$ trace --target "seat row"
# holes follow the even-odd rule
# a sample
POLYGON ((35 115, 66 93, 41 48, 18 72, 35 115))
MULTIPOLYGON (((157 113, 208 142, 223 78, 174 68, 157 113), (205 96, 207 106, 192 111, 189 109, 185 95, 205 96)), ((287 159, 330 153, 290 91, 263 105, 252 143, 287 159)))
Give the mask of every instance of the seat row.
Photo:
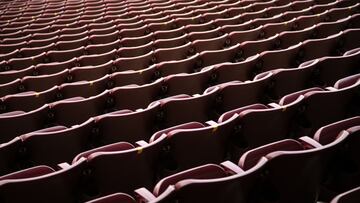
MULTIPOLYGON (((114 2, 108 1, 96 1, 92 2, 88 1, 83 2, 79 1, 72 1, 68 2, 64 1, 54 2, 44 2, 39 5, 31 5, 33 6, 25 5, 22 7, 12 8, 8 6, 8 8, 3 10, 3 15, 12 15, 21 13, 20 9, 24 10, 28 12, 30 11, 34 12, 39 11, 48 11, 48 10, 56 12, 56 11, 69 10, 70 12, 74 12, 74 10, 82 9, 87 8, 90 10, 106 7, 115 7, 120 10, 126 8, 126 7, 131 8, 136 8, 140 9, 141 8, 145 9, 151 6, 155 5, 160 6, 167 5, 170 3, 167 1, 160 1, 162 0, 155 1, 149 0, 151 1, 112 1, 114 2), (60 10, 49 10, 51 9, 62 9, 60 10), (63 8, 67 8, 66 10, 63 8)), ((185 7, 187 5, 200 6, 204 4, 204 2, 198 1, 182 1, 176 0, 178 1, 171 1, 173 4, 178 3, 183 3, 185 7)), ((208 3, 211 5, 217 5, 221 3, 226 5, 234 2, 232 1, 216 1, 208 3)), ((243 3, 247 5, 256 1, 248 1, 243 3)))
MULTIPOLYGON (((292 6, 294 10, 300 10, 307 7, 305 6, 307 5, 311 5, 309 1, 304 1, 306 2, 296 2, 290 5, 292 6)), ((335 2, 333 3, 331 4, 326 5, 328 6, 323 6, 319 5, 315 6, 315 8, 323 10, 323 11, 330 7, 336 5, 334 4, 335 3, 340 6, 341 7, 347 6, 351 5, 349 3, 345 4, 343 3, 345 2, 335 2)), ((275 8, 281 8, 279 7, 272 7, 273 9, 270 8, 270 9, 265 12, 268 16, 277 13, 281 12, 281 10, 277 12, 275 8), (270 11, 275 10, 272 12, 270 11)), ((192 22, 192 23, 204 21, 204 19, 202 19, 198 16, 189 16, 188 21, 191 22, 191 20, 190 18, 195 18, 192 22)), ((179 22, 177 26, 179 26, 185 22, 180 22, 186 20, 186 18, 178 18, 179 20, 178 19, 179 22)), ((158 20, 163 19, 162 22, 170 21, 169 20, 169 18, 165 17, 166 18, 161 18, 158 20)), ((242 17, 240 16, 236 16, 236 18, 241 18, 237 20, 240 22, 242 17)), ((216 21, 219 21, 224 20, 226 19, 216 19, 216 21)), ((161 21, 155 21, 155 18, 153 22, 157 22, 159 23, 161 21)), ((286 5, 284 6, 289 6, 290 4, 286 5)), ((253 14, 256 15, 256 12, 253 14)), ((78 27, 79 27, 79 25, 75 26, 78 27)), ((229 20, 232 19, 231 17, 229 20)), ((138 23, 140 22, 138 21, 137 21, 138 23)), ((260 17, 262 16, 261 14, 260 17)))
MULTIPOLYGON (((12 117, 12 122, 6 122, 5 117, 0 120, 9 131, 3 134, 2 139, 15 132, 20 136, 7 143, 2 144, 0 152, 4 158, 1 164, 1 174, 7 173, 32 166, 45 164, 53 167, 60 162, 69 161, 79 153, 97 147, 119 142, 139 143, 138 140, 146 140, 155 141, 157 137, 167 131, 157 131, 190 122, 203 122, 202 126, 196 125, 209 141, 211 137, 217 140, 203 155, 209 155, 211 151, 219 157, 227 157, 233 160, 237 159, 236 155, 243 153, 247 149, 259 146, 275 140, 312 134, 316 129, 331 122, 359 114, 359 98, 358 94, 360 85, 359 74, 339 80, 332 88, 323 89, 304 82, 299 82, 288 87, 283 84, 290 79, 295 81, 297 76, 303 81, 310 80, 311 76, 311 68, 303 68, 298 71, 301 75, 294 71, 284 70, 274 75, 263 76, 252 82, 243 83, 233 82, 212 87, 206 90, 204 94, 191 97, 184 94, 166 98, 152 103, 146 108, 134 111, 126 110, 120 110, 88 119, 90 116, 79 113, 69 116, 81 106, 91 111, 87 104, 72 105, 68 108, 52 108, 44 107, 37 113, 31 113, 24 117, 12 117), (276 92, 282 95, 290 94, 281 98, 279 104, 263 105, 276 100, 268 99, 269 92, 276 92), (76 116, 88 120, 81 124, 64 126, 59 121, 68 122, 76 116), (46 120, 57 120, 56 124, 37 131, 33 125, 47 124, 46 120), (239 112, 255 109, 254 113, 243 115, 239 112), (233 120, 233 113, 239 114, 242 118, 233 120), (207 137, 208 133, 220 132, 222 136, 212 135, 207 137), (260 128, 253 123, 267 123, 260 128), (18 122, 22 123, 22 129, 15 128, 18 122), (269 90, 268 84, 272 84, 277 88, 269 90), (20 135, 27 132, 19 132, 24 130, 30 133, 20 135), (216 149, 223 150, 220 154, 216 149), (232 127, 228 128, 230 120, 232 127), (233 147, 227 148, 228 143, 233 147), (301 90, 304 88, 313 87, 309 89, 301 90), (225 139, 219 142, 218 138, 225 139), (328 105, 323 105, 324 101, 328 105), (26 123, 21 121, 25 119, 26 123), (213 122, 208 120, 217 120, 213 122)), ((185 158, 179 169, 184 170, 191 162, 185 158)), ((327 71, 323 66, 324 77, 331 81, 333 76, 325 76, 333 71, 327 71)), ((172 165, 171 160, 168 167, 174 169, 179 164, 172 165)), ((197 143, 195 136, 189 136, 197 143)), ((334 57, 328 62, 337 61, 334 57)), ((201 148, 195 147, 190 149, 196 150, 201 148)), ((183 142, 177 140, 174 144, 183 142)), ((199 160, 207 160, 203 158, 199 160)))
MULTIPOLYGON (((177 18, 176 22, 171 22, 175 26, 179 27, 186 24, 198 22, 196 21, 204 21, 204 19, 202 19, 198 16, 194 18, 192 15, 191 17, 185 18, 177 18)), ((222 25, 225 23, 220 21, 224 20, 228 21, 230 20, 232 21, 237 20, 234 22, 238 23, 245 20, 251 16, 251 13, 245 13, 244 15, 240 15, 235 18, 236 19, 231 18, 227 19, 215 19, 215 21, 219 21, 219 23, 215 22, 216 23, 222 25)), ((296 2, 291 6, 296 10, 298 10, 304 8, 304 6, 309 5, 310 1, 306 2, 296 2)), ((310 8, 308 9, 320 10, 324 11, 328 8, 330 8, 335 5, 334 3, 332 3, 325 7, 323 6, 315 6, 314 8, 310 8)), ((15 34, 14 38, 18 37, 21 38, 25 37, 29 35, 29 33, 25 33, 23 36, 20 31, 13 33, 15 34), (21 34, 21 36, 17 35, 21 34)), ((282 11, 276 11, 275 9, 273 13, 269 12, 274 9, 270 9, 267 11, 268 15, 274 15, 278 13, 282 11)), ((44 29, 40 28, 41 29, 35 29, 39 32, 49 31, 49 27, 45 27, 44 29)), ((166 17, 164 18, 160 18, 160 19, 163 23, 167 22, 172 19, 170 19, 166 17)), ((75 22, 74 26, 77 28, 85 25, 87 24, 79 24, 75 22)), ((346 6, 347 5, 341 5, 345 3, 341 2, 334 2, 338 5, 346 6)), ((65 27, 57 27, 52 33, 60 29, 62 29, 65 27)), ((119 26, 126 28, 126 24, 120 24, 119 26)), ((111 23, 107 23, 108 25, 113 26, 117 25, 110 22, 111 23)), ((255 12, 256 16, 252 15, 254 17, 259 16, 257 17, 262 17, 262 15, 257 15, 256 13, 258 12, 255 12)), ((157 20, 155 21, 154 19, 153 23, 159 23, 161 22, 157 20)), ((135 21, 139 25, 141 25, 141 21, 135 21)), ((69 24, 65 24, 67 25, 65 28, 69 29, 69 24)), ((134 22, 131 23, 133 24, 127 25, 133 27, 134 22)), ((9 40, 10 40, 11 43, 11 39, 5 40, 5 42, 9 40)), ((93 20, 92 22, 88 22, 90 23, 94 23, 93 20)), ((278 7, 274 7, 272 8, 276 8, 278 7)))
MULTIPOLYGON (((49 13, 46 10, 39 8, 37 12, 33 12, 31 18, 28 13, 18 14, 0 17, 7 23, 12 24, 27 22, 30 23, 39 23, 39 18, 43 22, 48 22, 52 19, 67 19, 70 15, 77 17, 83 13, 87 15, 102 14, 113 16, 114 15, 123 15, 127 13, 138 14, 155 14, 164 11, 166 15, 183 15, 187 13, 193 12, 193 14, 197 15, 204 12, 224 11, 226 8, 231 10, 242 6, 244 11, 252 9, 248 7, 254 6, 259 7, 263 4, 270 6, 270 1, 265 2, 247 1, 242 2, 228 1, 224 1, 202 2, 203 1, 181 2, 176 2, 168 1, 142 5, 140 6, 131 6, 127 5, 117 6, 108 6, 104 5, 91 8, 86 6, 69 9, 62 7, 55 9, 51 9, 49 13), (45 16, 51 18, 47 20, 41 19, 45 16), (56 17, 52 14, 54 13, 60 14, 56 17)), ((278 1, 280 5, 285 3, 289 3, 289 1, 282 0, 278 1)), ((263 5, 262 8, 266 8, 263 5)))
MULTIPOLYGON (((98 79, 101 72, 103 77, 105 74, 117 71, 145 69, 150 64, 156 62, 161 64, 166 63, 167 58, 161 57, 162 53, 172 53, 170 60, 178 60, 191 54, 203 51, 205 47, 208 50, 214 50, 228 47, 234 43, 243 42, 238 38, 249 39, 256 39, 260 36, 265 37, 276 33, 277 28, 281 28, 280 32, 288 30, 291 25, 298 25, 302 22, 306 22, 306 18, 299 18, 297 21, 295 20, 282 24, 271 24, 248 31, 238 32, 233 32, 229 35, 225 35, 211 40, 198 40, 191 44, 186 44, 187 40, 185 35, 174 40, 157 40, 153 45, 150 41, 147 45, 136 48, 121 48, 117 51, 113 50, 114 46, 109 46, 100 52, 111 51, 105 54, 84 56, 77 59, 72 59, 63 63, 52 63, 39 65, 22 70, 0 73, 2 83, 11 81, 25 74, 37 73, 37 75, 58 73, 77 64, 84 66, 98 64, 105 64, 100 66, 107 66, 109 59, 111 63, 111 68, 98 68, 94 67, 82 68, 72 68, 75 70, 92 70, 92 72, 99 72, 90 77, 92 74, 86 74, 87 78, 81 77, 72 81, 77 81, 81 78, 88 80, 98 79), (153 47, 167 47, 167 43, 175 45, 183 45, 176 48, 169 49, 161 48, 152 53, 150 51, 153 47), (128 53, 124 55, 131 58, 118 58, 115 62, 111 62, 111 58, 128 53), (132 56, 149 51, 147 54, 137 57, 132 57, 132 56), (138 60, 144 61, 143 65, 139 65, 138 60), (123 67, 128 66, 126 69, 117 67, 123 67), (128 63, 132 61, 137 63, 128 63), (127 63, 122 65, 125 61, 127 63)), ((306 29, 301 32, 283 33, 276 39, 272 38, 272 40, 258 41, 265 45, 270 49, 277 48, 285 48, 296 43, 287 35, 299 36, 301 36, 303 41, 307 38, 318 38, 327 36, 341 30, 345 26, 357 28, 356 22, 359 15, 355 15, 344 20, 332 23, 322 23, 317 26, 306 29), (270 46, 270 43, 274 43, 273 47, 270 46)), ((243 50, 250 49, 255 43, 245 43, 243 50)), ((93 50, 99 50, 100 46, 92 46, 93 50)), ((256 54, 255 49, 249 52, 256 54)), ((65 52, 60 51, 62 58, 65 52)), ((37 60, 30 58, 32 63, 37 60)), ((252 56, 248 52, 247 56, 252 56)), ((45 56, 40 54, 40 58, 45 56)), ((15 65, 15 60, 13 60, 13 65, 15 65)), ((313 20, 317 19, 315 15, 313 20)), ((18 66, 22 63, 16 63, 18 66)), ((261 49, 264 51, 267 49, 261 49)))
MULTIPOLYGON (((357 48, 357 44, 353 42, 359 30, 353 29, 322 39, 308 40, 285 49, 270 51, 256 51, 252 54, 261 53, 260 55, 256 55, 243 62, 237 62, 233 59, 239 57, 239 51, 242 47, 239 45, 224 51, 214 52, 205 52, 205 54, 196 55, 190 62, 193 64, 189 67, 189 63, 185 63, 183 68, 177 71, 178 75, 171 75, 177 73, 173 70, 163 79, 159 79, 149 84, 143 84, 142 86, 134 85, 122 87, 114 86, 120 82, 125 85, 134 84, 136 80, 127 77, 127 84, 125 76, 120 74, 111 76, 106 76, 91 82, 81 82, 66 84, 60 86, 56 86, 59 81, 65 80, 69 76, 67 70, 53 75, 53 77, 36 77, 42 80, 28 80, 26 87, 28 92, 12 95, 5 96, 1 101, 1 113, 21 110, 23 113, 31 111, 53 101, 67 99, 81 96, 79 102, 86 101, 106 100, 106 97, 111 96, 114 100, 112 105, 116 109, 128 108, 133 109, 144 107, 156 98, 170 96, 183 93, 188 94, 196 94, 201 92, 211 85, 237 80, 244 81, 253 79, 256 74, 279 68, 295 68, 303 62, 330 55, 341 55, 346 51, 357 48), (185 68, 202 68, 203 70, 198 73, 188 74, 181 74, 185 68), (128 96, 125 99, 124 91, 133 93, 133 97, 128 96), (18 104, 26 101, 30 101, 31 105, 24 106, 18 104), (143 99, 138 102, 138 95, 143 95, 143 99), (322 49, 312 50, 314 46, 322 47, 322 49), (30 91, 37 90, 43 91, 38 93, 30 91), (235 63, 225 63, 232 60, 235 63), (215 61, 213 56, 216 54, 217 56, 215 61), (339 44, 339 39, 341 42, 341 47, 339 44), (199 58, 201 62, 199 67, 199 58)), ((356 72, 354 65, 348 64, 348 68, 356 72)), ((150 75, 144 73, 150 81, 150 75)), ((168 66, 175 68, 170 62, 168 66)), ((92 75, 97 74, 92 71, 92 75)), ((243 54, 249 54, 242 51, 243 54)), ((21 84, 25 84, 23 80, 21 84)))
MULTIPOLYGON (((123 36, 126 35, 125 39, 129 38, 140 37, 144 33, 151 33, 150 30, 155 30, 150 27, 157 27, 157 28, 153 35, 145 35, 146 39, 161 39, 161 35, 160 32, 164 33, 166 29, 160 27, 172 27, 168 24, 154 23, 147 26, 143 26, 139 28, 131 29, 127 29, 117 32, 114 26, 109 29, 95 29, 89 32, 85 29, 81 28, 84 31, 74 35, 67 34, 59 36, 55 35, 60 31, 53 32, 56 34, 48 39, 26 41, 25 43, 24 38, 15 38, 21 42, 14 44, 2 44, 3 51, 9 53, 3 54, 0 58, 3 60, 7 60, 13 58, 17 58, 18 62, 24 60, 28 60, 32 57, 37 58, 38 55, 44 52, 59 50, 58 51, 75 49, 80 47, 85 46, 84 54, 91 54, 98 53, 95 47, 99 48, 104 46, 110 44, 112 48, 119 48, 121 45, 126 47, 129 43, 116 41, 123 36), (37 47, 35 48, 30 48, 26 47, 20 48, 23 46, 37 47)), ((271 18, 262 18, 256 19, 250 22, 252 24, 246 23, 236 26, 223 26, 219 27, 211 21, 211 22, 198 25, 188 25, 183 28, 176 29, 168 32, 178 33, 175 37, 183 36, 185 32, 188 34, 187 39, 192 41, 197 40, 201 40, 216 37, 225 33, 247 30, 249 28, 265 25, 271 23, 283 21, 282 19, 286 19, 296 17, 289 13, 285 13, 271 18)), ((336 14, 336 9, 330 11, 327 15, 328 18, 333 16, 333 20, 347 16, 343 14, 342 15, 332 16, 333 13, 336 14)), ((346 12, 350 15, 356 12, 356 10, 359 5, 354 5, 346 12)), ((65 59, 53 59, 49 56, 46 60, 40 62, 62 61, 65 59)), ((240 40, 235 40, 231 43, 234 44, 240 40)), ((239 38, 235 35, 231 38, 239 38)), ((141 45, 147 45, 149 41, 146 43, 141 45)))
MULTIPOLYGON (((35 63, 41 62, 43 59, 50 62, 50 58, 43 53, 35 57, 30 57, 22 59, 12 59, 8 62, 3 62, 1 68, 4 70, 8 70, 12 68, 23 69, 23 71, 12 71, 8 73, 1 74, 6 81, 13 80, 12 78, 16 77, 33 72, 34 73, 34 68, 38 69, 35 72, 41 74, 42 70, 47 70, 49 75, 49 70, 57 70, 57 72, 64 70, 62 69, 53 69, 54 65, 64 67, 59 64, 73 64, 71 60, 63 63, 59 63, 39 64, 35 67, 25 68, 30 66, 35 63), (11 77, 12 74, 15 77, 11 77), (51 66, 52 68, 47 67, 51 66)), ((283 31, 290 29, 290 25, 302 28, 306 28, 309 24, 306 23, 308 20, 316 22, 319 18, 314 15, 310 18, 300 18, 296 21, 285 22, 284 24, 273 24, 266 26, 260 31, 259 35, 264 37, 272 34, 276 33, 276 28, 281 29, 283 31)), ((81 54, 87 50, 87 52, 97 50, 102 50, 100 51, 95 51, 97 54, 112 50, 113 49, 119 46, 119 41, 115 41, 115 43, 111 43, 103 45, 99 45, 89 46, 88 49, 79 48, 71 51, 51 51, 55 57, 57 55, 64 57, 61 60, 64 60, 70 58, 75 54, 81 54), (66 52, 68 56, 65 57, 66 52)), ((152 46, 150 44, 152 35, 148 35, 145 39, 136 38, 132 38, 127 40, 123 40, 120 42, 121 44, 138 43, 147 43, 147 46, 142 46, 132 49, 135 53, 143 51, 144 52, 152 46)), ((233 39, 240 37, 246 36, 246 33, 250 34, 249 39, 251 36, 252 32, 248 32, 245 33, 233 33, 233 39)), ((167 40, 162 40, 155 45, 165 46, 166 42, 172 43, 167 40)), ((241 42, 240 40, 236 40, 232 42, 228 38, 227 36, 227 40, 231 46, 231 44, 235 44, 237 42, 241 42)), ((356 28, 356 20, 350 20, 349 18, 349 22, 356 28)), ((178 41, 185 43, 187 37, 183 37, 178 41)), ((197 43, 200 45, 194 48, 199 48, 201 44, 205 44, 205 40, 197 43)), ((82 66, 87 65, 95 65, 90 63, 84 64, 75 63, 82 66)), ((84 58, 96 57, 98 55, 92 55, 84 58)), ((183 34, 180 29, 177 36, 183 34)), ((105 60, 109 57, 109 54, 105 54, 105 60)), ((122 51, 124 52, 129 52, 129 48, 122 51)), ((166 32, 158 33, 160 35, 166 34, 166 32)), ((174 45, 178 45, 178 43, 173 41, 174 45)), ((58 56, 56 60, 60 60, 58 56)), ((94 60, 97 61, 102 61, 104 60, 94 60)), ((199 51, 202 51, 201 47, 199 51)), ((103 63, 108 62, 105 61, 103 63)))
MULTIPOLYGON (((183 26, 189 23, 193 23, 196 18, 178 18, 174 19, 167 17, 164 18, 160 18, 161 22, 156 21, 148 22, 140 21, 136 23, 124 24, 115 24, 111 22, 102 23, 103 25, 110 26, 105 28, 93 30, 88 30, 85 24, 79 24, 76 29, 72 29, 74 33, 75 30, 82 31, 74 35, 59 36, 60 33, 59 28, 54 29, 47 26, 43 28, 31 29, 26 29, 37 33, 36 37, 26 31, 20 32, 24 34, 22 37, 8 38, 3 40, 4 45, 2 45, 2 54, 9 54, 17 49, 48 45, 63 40, 69 41, 74 40, 79 40, 87 36, 90 38, 95 38, 97 37, 91 37, 92 34, 99 34, 112 36, 114 35, 116 39, 120 38, 135 37, 141 37, 151 32, 155 32, 161 30, 171 30, 177 27, 183 26), (42 40, 40 43, 36 38, 41 36, 42 40), (30 39, 35 37, 35 40, 30 39), (193 19, 189 21, 186 19, 193 19)), ((245 13, 240 17, 244 21, 251 18, 249 16, 256 17, 252 13, 245 13)), ((306 8, 309 2, 297 2, 300 4, 297 9, 306 8)), ((84 44, 93 43, 97 44, 96 40, 94 39, 84 44)), ((275 11, 269 15, 280 14, 281 11, 275 11)), ((69 28, 62 28, 66 33, 70 32, 69 28)), ((271 7, 267 13, 268 13, 278 7, 271 7)), ((216 23, 209 28, 216 27, 216 23)), ((207 22, 213 19, 206 19, 207 22)), ((13 33, 18 33, 21 31, 15 32, 13 33)), ((53 26, 56 26, 52 23, 53 26)), ((188 31, 192 30, 185 30, 188 31)))
MULTIPOLYGON (((62 30, 57 29, 46 34, 41 32, 48 30, 48 28, 43 29, 39 29, 41 33, 33 34, 27 34, 26 36, 13 38, 8 38, 1 41, 5 45, 3 48, 17 47, 21 46, 25 46, 33 47, 35 42, 31 40, 37 40, 41 37, 43 40, 47 39, 54 43, 58 41, 64 41, 77 40, 83 38, 81 37, 89 36, 92 34, 108 34, 116 31, 116 30, 120 31, 119 36, 124 37, 132 37, 146 33, 145 30, 141 30, 140 28, 149 30, 146 32, 155 32, 159 30, 164 30, 171 29, 175 27, 179 27, 185 25, 179 18, 173 19, 165 17, 152 22, 146 22, 141 20, 137 22, 133 23, 125 24, 116 24, 110 21, 110 22, 86 25, 83 25, 72 29, 68 28, 63 29, 63 33, 61 32, 62 30), (133 29, 133 31, 128 30, 127 32, 122 31, 124 29, 133 29), (27 44, 20 44, 19 43, 27 40, 27 44), (151 23, 145 28, 144 26, 149 23, 151 23), (57 37, 57 40, 52 38, 57 37)), ((188 33, 196 31, 204 31, 212 29, 218 26, 215 21, 210 21, 207 23, 201 24, 186 25, 185 30, 188 33)), ((294 10, 298 10, 306 7, 312 2, 307 2, 298 1, 290 4, 298 4, 294 10)), ((275 14, 281 14, 277 12, 278 13, 272 13, 267 15, 275 16, 275 14)), ((50 44, 50 43, 45 44, 46 40, 40 45, 42 46, 50 44)), ((244 18, 250 13, 245 13, 242 17, 244 18)), ((10 53, 8 49, 2 52, 6 55, 6 51, 10 53)), ((286 19, 287 12, 282 17, 286 19)), ((272 19, 273 22, 277 19, 272 19)))
POLYGON ((360 127, 359 117, 340 121, 323 127, 314 134, 313 138, 307 137, 302 137, 296 140, 292 139, 286 139, 269 144, 247 151, 240 159, 237 165, 225 161, 220 165, 208 164, 178 173, 167 177, 159 181, 154 188, 153 194, 144 188, 134 191, 148 202, 195 202, 199 201, 208 202, 217 202, 226 200, 226 202, 265 202, 269 201, 284 202, 315 202, 319 200, 330 200, 336 195, 358 186, 358 178, 359 172, 355 168, 359 167, 360 161, 355 155, 358 151, 360 127), (340 163, 346 170, 339 169, 340 163))
MULTIPOLYGON (((277 104, 273 103, 269 106, 255 104, 230 111, 222 115, 217 122, 207 120, 206 125, 196 122, 187 123, 164 130, 154 134, 148 143, 144 141, 138 141, 138 148, 124 141, 81 153, 74 158, 71 165, 65 163, 59 164, 60 170, 56 171, 48 167, 44 170, 35 170, 34 174, 22 171, 2 177, 0 183, 0 195, 6 201, 20 201, 25 198, 30 201, 41 201, 68 202, 84 201, 117 192, 127 193, 133 195, 133 191, 141 186, 151 190, 155 185, 154 194, 150 195, 143 187, 135 192, 148 201, 171 202, 175 200, 179 202, 192 202, 200 197, 210 202, 217 202, 229 195, 227 202, 249 201, 258 202, 273 200, 280 202, 316 202, 319 193, 321 200, 355 186, 357 182, 359 170, 341 171, 337 166, 356 168, 360 164, 357 156, 358 144, 356 135, 359 131, 359 117, 354 117, 315 131, 320 127, 351 116, 342 111, 346 105, 345 97, 360 87, 359 75, 340 80, 332 90, 310 89, 286 96, 277 104), (241 148, 245 151, 235 150, 240 157, 238 166, 229 162, 223 163, 214 174, 206 169, 209 165, 197 167, 208 163, 212 169, 218 164, 229 159, 228 153, 235 142, 235 148, 241 148), (209 184, 201 185, 201 181, 190 181, 189 185, 180 183, 184 179, 206 179, 209 184), (311 122, 310 126, 298 120, 294 123, 294 118, 302 118, 304 113, 311 122), (290 134, 292 130, 300 126, 304 128, 297 134, 290 134), (322 105, 324 101, 334 101, 333 105, 322 105), (258 128, 254 123, 264 123, 264 128, 258 128), (190 185, 200 183, 198 188, 190 185), (42 193, 45 188, 49 189, 47 193, 42 193), (279 150, 283 153, 271 154, 279 150), (311 136, 315 138, 303 137, 305 135, 311 136), (24 194, 19 196, 14 192, 24 194), (177 187, 170 187, 179 183, 177 187), (218 173, 220 168, 223 173, 218 173), (187 185, 192 189, 187 190, 187 185), (322 191, 322 187, 328 189, 322 191)), ((40 152, 41 148, 31 151, 23 146, 17 155, 18 160, 24 161, 31 154, 49 154, 40 152)), ((47 135, 55 139, 55 135, 47 135)), ((46 136, 39 134, 38 138, 46 136)))
POLYGON ((126 15, 127 17, 131 17, 135 15, 149 15, 157 14, 164 11, 164 15, 182 15, 190 12, 194 15, 198 15, 205 12, 212 12, 217 11, 224 12, 228 9, 232 10, 236 8, 243 10, 251 10, 250 4, 254 3, 254 7, 264 8, 271 5, 271 2, 279 2, 276 4, 282 5, 290 2, 286 0, 278 0, 274 1, 270 1, 259 3, 253 1, 235 2, 222 1, 206 2, 201 1, 179 2, 165 2, 141 5, 142 6, 134 6, 124 5, 115 7, 113 6, 109 7, 104 5, 93 8, 78 6, 72 9, 64 7, 57 8, 53 8, 48 11, 41 9, 41 8, 34 12, 29 13, 20 13, 2 17, 0 15, 0 20, 5 21, 11 25, 13 23, 37 23, 36 18, 46 16, 51 18, 47 20, 42 19, 42 21, 49 22, 52 18, 59 19, 63 18, 68 19, 70 14, 77 18, 83 12, 96 18, 100 16, 104 16, 126 15), (60 14, 56 18, 53 13, 60 14), (261 6, 263 4, 266 6, 261 6))
MULTIPOLYGON (((68 12, 73 12, 80 9, 81 10, 85 8, 89 10, 92 10, 105 7, 114 7, 118 9, 123 9, 127 7, 133 8, 133 7, 137 8, 141 8, 150 5, 156 5, 160 6, 169 4, 168 3, 160 0, 158 1, 116 1, 110 2, 112 1, 93 1, 95 2, 87 1, 83 2, 79 1, 73 1, 65 2, 67 1, 49 2, 42 2, 36 5, 28 5, 30 4, 14 7, 12 8, 10 3, 7 7, 2 7, 3 11, 2 16, 10 18, 14 16, 21 17, 21 13, 23 15, 25 13, 20 11, 26 11, 26 13, 31 13, 27 15, 29 15, 41 11, 45 13, 54 12, 59 12, 63 11, 68 12)), ((194 5, 202 3, 198 1, 172 1, 172 3, 186 3, 194 5)), ((225 4, 232 1, 221 1, 225 4)))
MULTIPOLYGON (((66 15, 64 19, 59 19, 53 20, 55 24, 63 24, 76 22, 78 20, 97 19, 101 17, 108 19, 111 16, 117 15, 123 17, 130 18, 139 15, 139 17, 145 17, 142 19, 150 18, 171 16, 176 17, 193 17, 209 13, 224 13, 227 9, 222 8, 220 9, 216 6, 212 5, 212 7, 207 4, 203 2, 202 8, 197 9, 190 6, 184 7, 186 5, 177 4, 175 3, 170 6, 174 8, 161 7, 157 9, 150 8, 138 10, 128 11, 128 8, 112 12, 108 12, 98 11, 94 14, 81 15, 81 10, 71 16, 66 15), (178 15, 175 11, 182 7, 178 15)), ((29 20, 22 23, 20 22, 15 24, 14 23, 15 27, 11 26, 7 26, 0 30, 4 34, 18 30, 26 28, 36 26, 34 27, 39 28, 44 27, 48 25, 49 21, 44 23, 33 23, 29 20)), ((257 3, 250 6, 255 6, 259 7, 258 9, 265 8, 266 5, 261 7, 257 6, 262 4, 257 3)), ((235 15, 239 15, 245 8, 238 11, 232 13, 235 15)), ((268 2, 267 6, 275 5, 273 2, 268 2)), ((284 1, 284 3, 290 3, 285 1, 284 1)), ((277 2, 278 0, 272 1, 277 2)))
MULTIPOLYGON (((91 5, 95 2, 99 3, 99 4, 103 3, 107 3, 119 5, 126 4, 139 4, 143 1, 129 0, 121 1, 121 2, 114 0, 102 0, 98 1, 84 0, 72 1, 64 0, 66 1, 50 0, 43 0, 45 1, 39 0, 33 0, 29 1, 23 0, 18 0, 20 1, 13 2, 7 1, 1 2, 1 5, 6 8, 8 8, 11 10, 16 10, 19 8, 38 6, 39 4, 43 5, 44 4, 63 4, 68 5, 87 4, 91 4, 91 5)), ((149 0, 151 1, 144 1, 147 2, 159 2, 157 1, 149 0)))

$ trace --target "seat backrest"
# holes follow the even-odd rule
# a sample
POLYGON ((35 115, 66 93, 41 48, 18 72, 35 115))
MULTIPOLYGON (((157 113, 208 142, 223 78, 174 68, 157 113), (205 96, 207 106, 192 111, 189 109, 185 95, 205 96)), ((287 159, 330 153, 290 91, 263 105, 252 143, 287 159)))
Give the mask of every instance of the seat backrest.
POLYGON ((143 145, 143 146, 127 150, 119 151, 108 151, 106 152, 102 151, 93 153, 88 156, 87 160, 91 173, 88 180, 89 190, 91 197, 102 196, 118 192, 122 192, 130 194, 134 190, 140 187, 149 187, 155 184, 154 182, 156 178, 160 154, 166 136, 163 136, 152 143, 143 145))
POLYGON ((18 179, 5 179, 0 181, 0 194, 3 201, 10 202, 24 202, 28 201, 33 202, 74 202, 83 200, 86 189, 82 180, 82 174, 85 168, 85 158, 73 165, 67 167, 65 163, 63 169, 50 173, 35 177, 18 179), (78 196, 74 196, 74 192, 80 195, 78 196), (16 195, 20 193, 23 195, 16 195))
POLYGON ((44 175, 49 174, 53 172, 55 172, 55 170, 50 167, 44 165, 42 166, 38 166, 11 173, 0 177, 0 181, 8 179, 19 179, 30 178, 44 175))
POLYGON ((188 123, 182 124, 165 129, 158 131, 151 136, 150 142, 152 142, 159 138, 162 134, 166 134, 174 130, 181 129, 191 129, 200 128, 204 127, 204 125, 198 122, 192 122, 188 123))
POLYGON ((83 152, 79 154, 73 159, 73 163, 77 162, 81 157, 88 158, 88 156, 96 152, 113 152, 127 150, 135 148, 132 144, 125 142, 120 142, 116 143, 107 145, 97 148, 83 152))
POLYGON ((264 156, 268 160, 263 169, 264 169, 259 182, 260 186, 258 192, 256 192, 257 198, 261 201, 291 202, 295 202, 299 203, 304 202, 314 202, 317 200, 323 173, 322 162, 321 162, 323 153, 322 146, 314 149, 290 151, 276 151, 264 156))
POLYGON ((226 172, 219 166, 214 164, 206 164, 208 165, 204 165, 189 169, 178 173, 164 178, 157 183, 155 187, 153 192, 155 196, 159 196, 163 192, 167 189, 166 188, 177 183, 182 180, 189 179, 208 179, 225 177, 226 176, 226 172))
POLYGON ((322 127, 316 131, 313 138, 323 145, 328 144, 334 141, 340 133, 342 131, 357 125, 360 125, 360 117, 354 117, 352 118, 351 118, 332 123, 323 127, 322 127))
POLYGON ((287 140, 283 140, 265 145, 262 146, 248 151, 242 155, 240 159, 238 164, 242 169, 247 170, 254 166, 260 159, 262 157, 272 152, 279 151, 293 151, 302 150, 304 149, 302 145, 297 141, 296 140, 286 139, 287 140))
POLYGON ((134 203, 136 202, 134 198, 127 194, 123 193, 116 193, 102 197, 86 202, 87 203, 115 203, 113 202, 122 203, 134 203))

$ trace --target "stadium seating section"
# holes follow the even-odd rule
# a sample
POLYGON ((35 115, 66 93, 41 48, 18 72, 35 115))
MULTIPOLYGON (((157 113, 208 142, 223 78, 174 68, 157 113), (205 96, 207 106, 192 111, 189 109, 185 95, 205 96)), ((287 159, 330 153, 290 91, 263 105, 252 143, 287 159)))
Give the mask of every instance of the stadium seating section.
POLYGON ((360 2, 355 0, 87 0, 0 0, 0 203, 7 203, 148 203, 360 203, 360 2))

